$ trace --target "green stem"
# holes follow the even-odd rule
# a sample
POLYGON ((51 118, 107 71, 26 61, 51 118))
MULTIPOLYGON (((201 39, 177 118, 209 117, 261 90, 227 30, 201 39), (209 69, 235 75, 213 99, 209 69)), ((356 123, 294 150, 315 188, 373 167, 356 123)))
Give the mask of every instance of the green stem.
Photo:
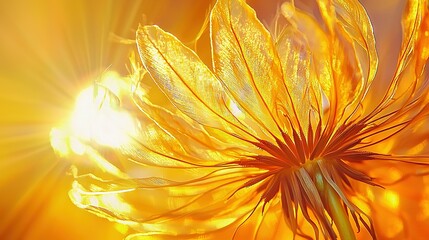
POLYGON ((325 182, 326 184, 326 191, 328 202, 328 206, 329 212, 336 226, 340 236, 340 239, 345 240, 356 240, 354 232, 350 223, 348 215, 343 206, 339 196, 335 191, 329 184, 325 182))
POLYGON ((316 185, 322 197, 326 199, 324 204, 328 205, 326 207, 335 224, 340 236, 340 240, 357 240, 355 235, 352 227, 350 223, 349 218, 346 211, 343 206, 341 199, 337 193, 333 188, 324 178, 322 174, 317 170, 315 174, 316 181, 316 185))

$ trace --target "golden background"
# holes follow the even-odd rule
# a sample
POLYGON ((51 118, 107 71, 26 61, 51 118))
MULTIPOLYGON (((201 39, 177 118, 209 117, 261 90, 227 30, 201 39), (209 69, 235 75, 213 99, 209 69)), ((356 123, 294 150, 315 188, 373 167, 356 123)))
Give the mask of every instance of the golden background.
MULTIPOLYGON (((192 41, 199 30, 208 12, 212 1, 186 0, 156 0, 134 1, 97 0, 91 1, 84 0, 66 1, 45 0, 31 1, 19 0, 17 1, 0 1, 0 215, 0 239, 122 239, 126 230, 74 206, 67 196, 73 177, 66 175, 71 163, 54 155, 49 142, 49 133, 51 128, 68 118, 77 94, 93 82, 95 77, 106 70, 114 70, 124 75, 128 74, 126 67, 130 50, 135 50, 135 46, 121 43, 114 36, 132 40, 139 22, 154 23, 173 33, 185 42, 192 41)), ((397 1, 369 1, 365 1, 371 18, 375 23, 377 42, 382 63, 389 69, 396 63, 385 59, 396 59, 399 45, 400 28, 399 19, 402 4, 397 1)), ((248 1, 257 11, 263 22, 268 22, 274 15, 280 1, 255 1, 248 1)), ((378 78, 385 78, 393 74, 387 71, 379 73, 378 78)))

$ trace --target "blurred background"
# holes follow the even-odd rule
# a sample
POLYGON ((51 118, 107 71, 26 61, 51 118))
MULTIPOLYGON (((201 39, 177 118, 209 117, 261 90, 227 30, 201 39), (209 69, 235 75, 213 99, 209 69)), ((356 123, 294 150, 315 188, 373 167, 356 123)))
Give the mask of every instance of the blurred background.
MULTIPOLYGON (((0 239, 122 239, 127 230, 104 219, 99 218, 74 206, 67 195, 73 178, 67 174, 71 163, 54 155, 49 142, 49 133, 52 127, 69 118, 76 97, 80 91, 93 83, 100 74, 108 70, 114 70, 123 75, 128 74, 126 66, 130 52, 135 50, 135 45, 121 43, 118 39, 133 39, 139 23, 153 23, 174 34, 184 42, 191 42, 199 31, 213 2, 200 0, 151 0, 137 1, 95 0, 91 1, 81 0, 70 1, 64 0, 18 0, 14 1, 0 1, 0 215, 0 239)), ((399 18, 403 4, 397 0, 375 1, 363 1, 374 23, 380 57, 383 61, 379 77, 387 78, 396 62, 400 36, 400 25, 399 18)), ((275 0, 271 1, 253 0, 248 2, 257 10, 259 18, 266 22, 270 21, 281 1, 275 0)), ((203 58, 208 58, 208 52, 200 48, 203 58)))

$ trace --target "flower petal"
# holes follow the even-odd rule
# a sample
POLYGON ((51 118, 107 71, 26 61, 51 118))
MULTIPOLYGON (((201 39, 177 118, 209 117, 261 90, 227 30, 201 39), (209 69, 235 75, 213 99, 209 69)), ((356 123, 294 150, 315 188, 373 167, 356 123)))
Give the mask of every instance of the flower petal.
POLYGON ((137 32, 137 44, 141 59, 146 69, 161 89, 173 103, 177 108, 196 121, 204 125, 221 129, 236 126, 238 123, 227 104, 232 101, 225 93, 224 89, 221 83, 201 61, 193 51, 186 47, 175 37, 156 26, 140 26, 137 32))
POLYGON ((377 70, 378 63, 378 59, 375 44, 375 42, 372 25, 366 12, 362 5, 357 0, 335 0, 334 3, 336 11, 338 15, 337 19, 346 32, 357 45, 355 51, 360 63, 358 66, 363 68, 365 74, 365 78, 367 81, 365 87, 369 86, 374 78, 377 70), (363 51, 364 52, 359 51, 359 46, 363 51))
POLYGON ((322 0, 317 2, 319 6, 320 12, 329 31, 331 46, 331 54, 330 61, 332 65, 332 89, 323 89, 328 97, 332 109, 331 114, 331 124, 337 122, 345 116, 349 116, 355 112, 366 93, 374 78, 377 69, 378 61, 372 27, 365 10, 359 2, 355 0, 322 0))
POLYGON ((424 68, 428 60, 429 54, 429 9, 428 2, 423 0, 408 0, 402 19, 403 39, 396 72, 389 89, 386 99, 392 98, 393 94, 398 106, 404 101, 408 101, 409 96, 416 98, 414 94, 423 88, 424 92, 420 92, 419 95, 425 96, 428 88, 426 87, 425 80, 422 76, 424 68), (409 79, 415 80, 410 85, 409 79))
POLYGON ((275 135, 280 136, 278 129, 275 129, 277 116, 277 107, 278 101, 286 96, 284 89, 281 69, 270 34, 258 20, 254 11, 242 1, 219 0, 215 5, 211 14, 211 33, 213 52, 213 63, 215 72, 226 86, 228 90, 246 112, 256 121, 275 135))
POLYGON ((306 128, 309 126, 310 121, 309 116, 313 117, 314 110, 321 114, 323 113, 322 98, 322 89, 330 89, 332 84, 330 80, 331 78, 331 65, 328 60, 330 54, 329 50, 330 42, 326 35, 317 22, 310 16, 294 7, 291 3, 286 2, 282 4, 281 11, 284 18, 279 18, 277 24, 279 33, 276 37, 276 45, 279 57, 281 61, 285 84, 290 94, 297 113, 297 121, 306 128), (285 24, 283 20, 287 20, 285 24))
MULTIPOLYGON (((106 218, 126 224, 138 231, 151 235, 191 237, 197 235, 208 234, 241 222, 255 207, 260 195, 255 189, 256 185, 232 195, 238 187, 248 180, 241 169, 225 169, 221 171, 213 171, 211 175, 185 182, 177 182, 162 178, 147 177, 149 178, 115 180, 114 185, 109 181, 99 179, 91 175, 84 175, 78 176, 79 182, 75 182, 74 186, 70 194, 74 203, 79 206, 106 218)), ((230 228, 228 239, 233 232, 230 228)))
POLYGON ((210 133, 200 125, 179 112, 173 113, 159 106, 153 105, 148 99, 135 99, 135 103, 140 107, 140 109, 145 115, 140 117, 140 121, 143 125, 139 131, 138 135, 134 137, 135 141, 122 149, 124 152, 135 161, 148 165, 153 165, 161 167, 166 166, 186 166, 188 167, 196 165, 202 166, 211 166, 232 161, 240 156, 247 155, 256 149, 254 146, 233 136, 220 132, 214 133, 212 129, 210 133))
POLYGON ((398 64, 398 73, 400 73, 405 66, 411 61, 413 57, 416 57, 415 61, 418 61, 416 72, 416 76, 420 75, 423 69, 422 65, 427 61, 429 53, 429 38, 428 34, 429 30, 429 6, 427 1, 423 0, 408 0, 406 8, 402 19, 403 35, 403 39, 400 56, 400 60, 401 60, 398 64))
MULTIPOLYGON (((378 102, 376 106, 368 116, 367 119, 373 118, 378 120, 376 125, 367 132, 373 142, 378 142, 383 141, 383 146, 379 146, 378 151, 391 154, 395 152, 398 154, 408 155, 408 162, 422 162, 421 157, 413 148, 426 144, 423 137, 427 131, 425 123, 429 112, 429 97, 428 79, 424 72, 429 56, 429 6, 427 1, 419 0, 409 0, 402 17, 403 33, 403 40, 396 71, 394 76, 390 82, 385 93, 378 102), (404 137, 408 139, 406 143, 403 142, 404 137), (412 139, 407 136, 414 136, 412 139)), ((375 88, 372 94, 379 94, 375 88)))

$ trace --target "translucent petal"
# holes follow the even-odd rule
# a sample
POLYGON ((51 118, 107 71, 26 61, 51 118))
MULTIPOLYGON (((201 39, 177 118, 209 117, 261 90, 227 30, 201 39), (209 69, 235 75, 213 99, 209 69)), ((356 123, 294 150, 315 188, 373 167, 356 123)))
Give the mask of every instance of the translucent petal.
POLYGON ((256 205, 259 193, 255 190, 257 185, 240 191, 233 195, 234 191, 247 180, 245 173, 241 170, 229 170, 218 171, 203 179, 199 178, 188 182, 175 182, 159 178, 146 178, 111 182, 104 180, 103 181, 88 175, 79 177, 79 185, 76 181, 70 194, 74 203, 101 216, 129 225, 138 231, 149 234, 155 234, 175 236, 180 235, 185 237, 192 235, 209 233, 226 227, 237 222, 251 212, 256 205))
POLYGON ((276 45, 279 57, 281 61, 285 84, 291 96, 294 107, 295 105, 297 121, 305 130, 309 125, 309 116, 311 117, 316 110, 321 115, 324 110, 322 95, 322 88, 328 91, 331 87, 331 65, 329 61, 329 41, 326 35, 315 20, 308 15, 295 8, 289 3, 282 4, 282 14, 287 22, 282 24, 279 18, 279 33, 276 39, 276 45))
MULTIPOLYGON (((236 239, 249 239, 260 240, 281 238, 282 239, 292 239, 293 235, 279 216, 281 216, 281 214, 278 202, 277 204, 271 204, 265 212, 261 214, 261 207, 257 208, 250 217, 237 222, 225 228, 203 234, 195 234, 181 235, 180 239, 192 240, 203 239, 211 240, 224 239, 232 239, 232 235, 236 239)), ((169 239, 177 239, 177 236, 165 235, 153 235, 145 233, 137 234, 130 236, 126 240, 139 240, 162 239, 168 240, 169 239)), ((302 239, 298 237, 297 239, 302 239)))
POLYGON ((337 19, 346 32, 357 45, 356 48, 356 54, 359 60, 359 65, 364 71, 366 81, 366 88, 370 85, 375 76, 377 70, 378 60, 377 54, 375 46, 375 42, 372 25, 366 12, 362 5, 357 0, 335 0, 334 3, 337 15, 337 19), (359 51, 359 46, 363 51, 364 52, 359 51))
POLYGON ((422 77, 423 71, 429 56, 429 7, 427 1, 419 0, 408 0, 402 20, 403 38, 396 74, 388 92, 396 95, 396 98, 402 98, 407 99, 407 97, 419 91, 420 88, 427 88, 424 84, 424 77, 422 77), (409 84, 408 79, 414 79, 413 84, 409 84))
MULTIPOLYGON (((414 101, 423 102, 427 102, 429 88, 427 88, 427 79, 424 75, 424 71, 429 55, 429 9, 427 1, 421 0, 411 0, 407 2, 402 18, 403 38, 395 73, 389 84, 387 89, 378 107, 386 112, 401 111, 409 104, 414 101)), ((416 108, 424 106, 425 103, 414 104, 413 109, 417 112, 416 108)), ((372 94, 378 94, 376 91, 372 94)), ((409 117, 414 116, 411 113, 409 117)))
POLYGON ((378 62, 375 46, 375 42, 371 25, 365 10, 358 1, 352 0, 337 0, 331 1, 325 0, 317 1, 323 19, 329 30, 329 37, 331 44, 330 60, 332 65, 332 90, 324 89, 328 97, 332 111, 331 123, 355 112, 366 93, 375 75, 378 62))
POLYGON ((282 73, 272 40, 268 32, 256 17, 255 11, 242 1, 219 0, 215 5, 211 14, 211 29, 213 53, 213 62, 216 75, 222 80, 228 90, 247 113, 260 124, 275 135, 280 136, 277 128, 276 130, 277 108, 278 101, 285 98, 285 93, 282 78, 282 73))
MULTIPOLYGON (((147 116, 142 118, 143 125, 140 136, 142 138, 137 138, 140 143, 146 146, 158 146, 162 143, 154 141, 159 136, 145 134, 147 131, 146 123, 153 122, 157 127, 157 133, 167 137, 174 138, 183 150, 177 157, 186 155, 194 157, 198 162, 193 163, 215 164, 228 161, 233 157, 238 157, 255 149, 254 146, 231 135, 220 132, 216 135, 208 132, 198 123, 187 117, 179 112, 173 113, 159 106, 154 105, 147 99, 135 99, 136 103, 145 114, 147 116), (145 120, 146 117, 150 119, 145 120)), ((167 150, 177 149, 172 146, 166 146, 167 150)))
MULTIPOLYGON (((427 145, 427 117, 429 113, 428 100, 429 92, 427 75, 426 77, 424 71, 429 55, 428 51, 429 37, 429 18, 427 1, 409 1, 405 9, 402 20, 403 30, 403 40, 396 72, 389 84, 387 90, 375 109, 371 114, 378 117, 377 125, 370 132, 372 142, 383 141, 383 146, 372 146, 370 150, 386 153, 402 155, 402 157, 398 157, 401 161, 418 162, 424 162, 426 153, 425 149, 427 145), (409 140, 403 142, 404 137, 409 140)), ((375 89, 370 93, 375 95, 379 94, 379 90, 375 89)))
POLYGON ((428 53, 427 47, 428 48, 427 41, 429 28, 428 19, 428 5, 427 1, 423 0, 409 0, 405 9, 402 20, 403 34, 403 40, 401 48, 400 59, 398 66, 398 74, 403 69, 410 59, 415 50, 416 45, 423 45, 421 50, 427 49, 424 51, 420 51, 415 54, 427 57, 428 53))
POLYGON ((221 129, 231 127, 238 122, 226 103, 232 101, 226 94, 221 83, 201 61, 193 51, 186 47, 175 37, 156 26, 140 26, 137 32, 137 43, 141 59, 146 69, 158 85, 177 108, 193 119, 202 124, 221 129))

